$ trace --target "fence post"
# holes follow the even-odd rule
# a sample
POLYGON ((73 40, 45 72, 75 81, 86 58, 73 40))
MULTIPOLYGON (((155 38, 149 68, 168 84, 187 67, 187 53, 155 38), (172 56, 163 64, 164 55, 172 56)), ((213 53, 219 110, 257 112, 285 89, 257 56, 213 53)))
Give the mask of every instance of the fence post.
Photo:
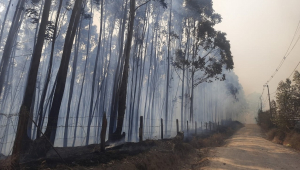
POLYGON ((202 120, 201 122, 201 131, 203 131, 202 120))
POLYGON ((195 135, 197 135, 197 122, 195 120, 195 135))
POLYGON ((176 119, 177 132, 178 135, 179 129, 178 119, 176 119))
POLYGON ((105 141, 106 135, 107 125, 106 112, 104 112, 104 115, 102 121, 102 127, 100 136, 101 138, 101 142, 100 146, 101 152, 105 152, 105 141))
POLYGON ((161 117, 161 138, 163 141, 163 119, 161 117))
POLYGON ((211 122, 209 120, 209 128, 211 132, 211 122))
POLYGON ((189 132, 188 124, 188 120, 187 122, 187 136, 189 132))
POLYGON ((206 129, 207 131, 207 125, 208 125, 206 121, 205 123, 206 129))
POLYGON ((139 142, 142 142, 143 140, 143 116, 140 116, 140 122, 139 135, 139 142))

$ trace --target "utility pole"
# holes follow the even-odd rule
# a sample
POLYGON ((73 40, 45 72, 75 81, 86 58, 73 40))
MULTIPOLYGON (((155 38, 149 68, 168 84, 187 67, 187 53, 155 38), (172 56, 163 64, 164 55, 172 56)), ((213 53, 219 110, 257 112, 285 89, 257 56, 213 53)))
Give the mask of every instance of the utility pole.
POLYGON ((269 86, 267 84, 266 86, 268 89, 268 94, 269 104, 271 117, 273 117, 271 110, 271 103, 270 99, 269 86))

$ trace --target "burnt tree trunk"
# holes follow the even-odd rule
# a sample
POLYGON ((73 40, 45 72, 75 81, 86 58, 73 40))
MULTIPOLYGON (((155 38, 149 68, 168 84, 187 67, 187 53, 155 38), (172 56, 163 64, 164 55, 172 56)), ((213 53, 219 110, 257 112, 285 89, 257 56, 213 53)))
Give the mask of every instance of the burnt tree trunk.
POLYGON ((29 115, 31 110, 33 110, 32 105, 33 98, 35 94, 34 92, 36 87, 37 75, 39 67, 41 55, 43 47, 45 36, 46 28, 48 21, 49 14, 51 5, 51 1, 46 1, 44 5, 44 9, 43 11, 42 18, 38 35, 37 42, 35 45, 34 51, 33 53, 28 76, 27 81, 25 92, 19 115, 19 119, 16 136, 14 144, 13 149, 12 155, 14 155, 16 159, 15 161, 19 162, 20 156, 20 154, 23 154, 28 147, 28 145, 31 141, 27 134, 27 125, 29 121, 29 115))
POLYGON ((119 89, 118 111, 117 126, 116 130, 113 135, 111 140, 117 140, 121 138, 122 137, 121 132, 122 134, 122 130, 124 119, 124 117, 126 109, 126 100, 127 92, 128 78, 129 66, 129 62, 131 47, 132 40, 133 34, 133 30, 135 14, 135 0, 130 0, 130 12, 129 23, 127 40, 125 45, 124 54, 125 61, 124 66, 123 74, 121 82, 121 85, 119 89))
POLYGON ((56 131, 58 119, 59 111, 61 106, 61 102, 63 97, 65 86, 68 68, 71 52, 75 35, 78 25, 81 13, 82 1, 83 0, 76 0, 73 9, 69 23, 64 45, 61 63, 59 68, 55 82, 56 82, 56 85, 54 93, 53 101, 50 109, 48 122, 44 136, 35 141, 34 140, 35 146, 32 151, 40 157, 41 156, 45 156, 51 147, 51 144, 47 143, 47 139, 50 139, 50 142, 53 144, 55 140, 56 131))

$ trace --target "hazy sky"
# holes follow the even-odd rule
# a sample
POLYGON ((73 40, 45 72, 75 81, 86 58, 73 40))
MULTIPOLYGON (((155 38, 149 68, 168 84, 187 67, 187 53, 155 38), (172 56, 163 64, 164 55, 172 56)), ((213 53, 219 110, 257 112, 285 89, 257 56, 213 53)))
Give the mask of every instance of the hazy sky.
MULTIPOLYGON (((300 0, 213 0, 214 4, 214 8, 216 12, 222 15, 223 21, 222 23, 217 25, 216 29, 220 30, 227 33, 227 37, 231 43, 231 50, 234 57, 235 67, 234 71, 237 74, 246 94, 247 95, 254 92, 262 93, 263 86, 271 76, 276 69, 283 58, 290 44, 300 19, 300 0)), ((279 82, 289 77, 293 70, 300 61, 300 39, 299 41, 280 69, 269 84, 271 93, 275 92, 279 82)), ((300 30, 299 30, 295 39, 297 40, 300 35, 300 30)), ((275 95, 272 93, 271 98, 275 99, 275 95)), ((265 90, 264 98, 267 98, 265 90)), ((300 65, 297 69, 300 70, 300 65)))

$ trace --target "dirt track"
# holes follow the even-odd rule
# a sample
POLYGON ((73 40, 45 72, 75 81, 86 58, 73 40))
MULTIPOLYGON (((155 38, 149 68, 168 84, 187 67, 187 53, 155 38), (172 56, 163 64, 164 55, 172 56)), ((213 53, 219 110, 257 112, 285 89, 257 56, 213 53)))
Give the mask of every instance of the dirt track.
POLYGON ((270 169, 287 170, 300 169, 300 153, 284 146, 272 143, 264 138, 259 126, 255 125, 247 125, 242 128, 235 134, 231 138, 227 140, 225 146, 211 149, 208 159, 209 161, 208 165, 200 169, 223 169, 238 170, 241 169, 246 170, 262 169, 260 170, 270 169))

